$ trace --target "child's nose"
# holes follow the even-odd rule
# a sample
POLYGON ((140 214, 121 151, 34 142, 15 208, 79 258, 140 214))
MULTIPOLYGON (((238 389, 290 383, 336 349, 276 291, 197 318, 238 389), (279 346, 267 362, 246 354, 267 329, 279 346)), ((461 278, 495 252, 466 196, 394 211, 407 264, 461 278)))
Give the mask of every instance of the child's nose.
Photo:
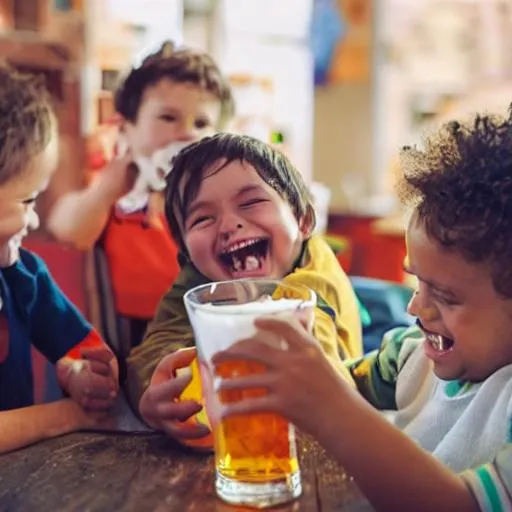
POLYGON ((25 218, 26 226, 28 229, 35 230, 39 228, 40 224, 39 216, 33 207, 30 207, 27 212, 25 218))
POLYGON ((195 120, 191 119, 185 119, 181 125, 180 130, 178 134, 177 141, 182 142, 192 142, 200 139, 198 128, 195 125, 195 120))
POLYGON ((438 309, 434 305, 430 303, 425 300, 420 292, 416 291, 413 295, 408 305, 407 310, 409 314, 418 318, 424 323, 434 321, 438 319, 440 315, 438 309))
POLYGON ((220 236, 223 241, 227 241, 232 236, 241 229, 243 228, 241 221, 233 216, 229 216, 231 217, 223 218, 219 230, 220 236))

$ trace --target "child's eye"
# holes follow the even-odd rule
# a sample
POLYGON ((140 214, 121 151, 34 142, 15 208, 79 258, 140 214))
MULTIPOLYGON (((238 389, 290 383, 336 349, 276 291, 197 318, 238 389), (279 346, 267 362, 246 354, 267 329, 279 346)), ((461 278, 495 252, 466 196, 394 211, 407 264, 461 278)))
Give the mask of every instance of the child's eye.
POLYGON ((161 115, 160 118, 161 119, 167 122, 174 122, 177 120, 176 116, 167 114, 163 114, 165 115, 161 115))
POLYGON ((22 203, 24 205, 31 205, 35 204, 36 200, 35 196, 34 198, 31 198, 23 200, 22 203))
POLYGON ((259 198, 257 199, 253 199, 246 201, 240 205, 242 209, 243 208, 248 208, 252 206, 262 203, 267 201, 264 199, 259 198))
POLYGON ((434 300, 440 304, 449 307, 460 305, 460 303, 454 299, 442 296, 433 296, 434 300))
POLYGON ((195 121, 195 127, 198 129, 202 129, 206 128, 210 126, 210 122, 208 120, 204 119, 199 119, 195 121))
POLYGON ((203 224, 212 219, 212 217, 210 216, 201 216, 194 219, 189 222, 189 228, 190 228, 194 227, 200 224, 203 224))

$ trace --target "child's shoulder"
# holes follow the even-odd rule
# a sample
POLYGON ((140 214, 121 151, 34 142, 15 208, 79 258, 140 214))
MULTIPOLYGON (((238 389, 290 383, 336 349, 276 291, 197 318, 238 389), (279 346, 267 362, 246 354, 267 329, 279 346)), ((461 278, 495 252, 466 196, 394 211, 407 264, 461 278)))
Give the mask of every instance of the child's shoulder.
POLYGON ((33 252, 23 248, 20 248, 20 256, 18 264, 25 269, 24 270, 33 275, 46 274, 49 272, 46 264, 42 258, 33 252))
POLYGON ((314 235, 304 243, 303 254, 301 260, 292 273, 307 271, 325 275, 330 275, 337 274, 345 276, 345 273, 341 267, 333 250, 329 244, 325 241, 323 237, 314 235))

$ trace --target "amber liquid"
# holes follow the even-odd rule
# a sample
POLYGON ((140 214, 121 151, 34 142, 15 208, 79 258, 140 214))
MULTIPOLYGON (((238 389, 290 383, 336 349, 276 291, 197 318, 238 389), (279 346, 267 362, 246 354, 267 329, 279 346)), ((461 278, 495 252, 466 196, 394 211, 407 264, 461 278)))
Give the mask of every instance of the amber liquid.
MULTIPOLYGON (((259 483, 278 481, 285 479, 298 470, 295 440, 293 427, 284 419, 276 414, 268 413, 259 413, 223 419, 215 429, 215 447, 216 469, 224 477, 242 482, 259 483)), ((217 367, 216 375, 223 378, 247 375, 264 372, 264 367, 257 363, 243 361, 224 363, 217 367)), ((251 398, 265 395, 266 391, 260 389, 220 391, 219 396, 221 403, 230 403, 239 401, 245 398, 251 398)))

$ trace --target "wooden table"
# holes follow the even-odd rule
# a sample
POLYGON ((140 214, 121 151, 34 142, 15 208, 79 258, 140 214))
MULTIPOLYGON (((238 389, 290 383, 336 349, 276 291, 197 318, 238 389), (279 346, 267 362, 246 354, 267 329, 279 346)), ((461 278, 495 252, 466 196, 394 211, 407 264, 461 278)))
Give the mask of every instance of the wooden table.
MULTIPOLYGON (((213 482, 213 460, 211 456, 194 453, 183 448, 174 441, 158 434, 138 434, 76 433, 43 442, 21 450, 0 456, 0 512, 119 512, 223 512, 247 510, 226 505, 215 497, 213 482)), ((296 502, 273 510, 296 512, 327 512, 368 510, 368 506, 353 482, 336 463, 329 459, 316 442, 306 436, 298 436, 303 488, 303 494, 296 502)))

